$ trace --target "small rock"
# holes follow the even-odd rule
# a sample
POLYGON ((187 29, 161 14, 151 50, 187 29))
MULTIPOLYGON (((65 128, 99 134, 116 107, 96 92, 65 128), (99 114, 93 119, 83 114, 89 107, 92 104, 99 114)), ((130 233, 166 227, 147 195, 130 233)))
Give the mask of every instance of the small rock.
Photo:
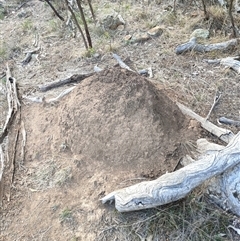
POLYGON ((106 16, 102 21, 102 24, 105 29, 114 30, 116 30, 119 26, 123 25, 124 27, 125 23, 125 22, 120 14, 114 13, 116 14, 106 16))
POLYGON ((92 56, 95 58, 99 58, 100 56, 100 54, 98 53, 96 53, 92 56))
POLYGON ((124 41, 130 41, 132 37, 132 35, 127 35, 124 37, 124 41))
POLYGON ((148 40, 149 38, 150 40, 150 36, 146 33, 137 33, 136 35, 132 36, 131 40, 130 41, 131 43, 135 43, 144 42, 148 40))
POLYGON ((147 33, 151 36, 157 37, 161 35, 163 33, 163 29, 159 26, 155 26, 157 27, 151 28, 150 31, 149 29, 147 33))
POLYGON ((197 29, 193 31, 190 37, 191 38, 196 37, 198 39, 207 39, 209 36, 209 31, 205 29, 197 29))

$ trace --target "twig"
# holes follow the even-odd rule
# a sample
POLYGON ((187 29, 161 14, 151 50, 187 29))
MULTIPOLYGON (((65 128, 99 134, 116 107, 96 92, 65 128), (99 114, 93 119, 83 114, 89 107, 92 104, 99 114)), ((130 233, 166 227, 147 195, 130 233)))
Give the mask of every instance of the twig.
POLYGON ((32 57, 32 55, 38 53, 40 49, 40 47, 37 48, 37 49, 29 51, 26 52, 26 54, 25 58, 21 61, 22 65, 26 65, 31 61, 32 57))
POLYGON ((135 72, 135 71, 131 69, 128 65, 125 64, 117 54, 113 54, 113 56, 117 61, 120 66, 121 67, 133 72, 135 72))
POLYGON ((57 97, 49 99, 49 100, 45 102, 47 103, 56 102, 57 101, 72 91, 76 86, 72 86, 74 87, 71 87, 67 89, 60 93, 57 97))
POLYGON ((25 157, 25 153, 26 137, 27 136, 26 133, 25 126, 23 121, 21 121, 21 126, 22 142, 21 157, 21 163, 18 164, 23 165, 24 163, 25 157))
POLYGON ((206 120, 208 120, 211 114, 211 113, 219 101, 221 97, 221 93, 217 94, 216 93, 214 100, 214 101, 208 114, 205 119, 206 120))
POLYGON ((12 170, 11 184, 13 184, 14 180, 15 173, 16 169, 16 164, 15 166, 16 162, 16 151, 17 145, 19 134, 19 130, 18 130, 16 135, 15 138, 14 144, 13 155, 11 163, 11 172, 12 170))

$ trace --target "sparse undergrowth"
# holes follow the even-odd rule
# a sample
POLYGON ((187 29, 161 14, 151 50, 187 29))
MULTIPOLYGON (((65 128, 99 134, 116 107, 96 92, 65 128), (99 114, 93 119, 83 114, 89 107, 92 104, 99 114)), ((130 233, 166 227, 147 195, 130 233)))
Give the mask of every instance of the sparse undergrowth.
POLYGON ((41 164, 32 176, 32 180, 33 188, 37 190, 43 190, 49 188, 60 187, 64 186, 68 184, 72 177, 72 171, 70 166, 63 168, 60 166, 58 166, 56 161, 46 161, 45 163, 41 164))
POLYGON ((113 237, 128 241, 149 240, 153 241, 162 240, 166 240, 177 241, 181 240, 188 241, 221 241, 234 240, 234 234, 227 228, 231 223, 235 219, 233 215, 224 212, 208 200, 208 198, 200 194, 196 191, 185 199, 154 209, 130 213, 115 213, 113 217, 109 218, 107 213, 104 220, 105 226, 101 231, 98 240, 109 240, 113 237))

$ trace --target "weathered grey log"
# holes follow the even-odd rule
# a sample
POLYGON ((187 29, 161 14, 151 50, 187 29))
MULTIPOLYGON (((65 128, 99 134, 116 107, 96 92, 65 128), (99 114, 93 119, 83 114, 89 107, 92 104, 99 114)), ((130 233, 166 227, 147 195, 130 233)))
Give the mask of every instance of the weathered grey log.
POLYGON ((189 42, 182 44, 176 47, 175 52, 177 54, 181 54, 192 50, 198 52, 205 53, 203 52, 208 52, 216 50, 223 50, 227 49, 232 46, 236 46, 238 42, 237 39, 232 39, 228 41, 219 43, 211 44, 207 45, 199 44, 198 45, 196 37, 192 37, 189 42))
POLYGON ((225 66, 229 67, 235 71, 239 74, 240 74, 240 63, 239 58, 240 60, 239 56, 235 57, 229 57, 221 59, 220 64, 225 66))
POLYGON ((73 75, 70 77, 66 79, 52 82, 39 86, 39 90, 43 92, 45 92, 53 88, 59 87, 64 85, 67 84, 72 83, 76 83, 82 81, 82 80, 95 74, 93 71, 92 73, 82 74, 77 74, 73 75))
POLYGON ((234 134, 229 130, 222 128, 219 127, 210 122, 204 118, 200 116, 194 112, 190 109, 183 105, 184 104, 177 103, 178 106, 183 113, 183 114, 187 115, 201 123, 201 126, 205 129, 211 133, 216 136, 223 141, 227 143, 234 137, 234 134))
POLYGON ((219 151, 217 151, 212 154, 203 156, 197 161, 173 173, 168 173, 153 181, 147 181, 115 191, 109 194, 101 199, 103 203, 115 200, 115 206, 118 211, 125 212, 150 208, 166 204, 180 199, 184 197, 196 187, 198 186, 208 179, 220 174, 234 167, 240 163, 240 131, 230 142, 227 147, 219 151))
POLYGON ((218 119, 219 123, 228 125, 232 125, 236 127, 240 127, 240 121, 233 120, 225 117, 221 117, 218 119))

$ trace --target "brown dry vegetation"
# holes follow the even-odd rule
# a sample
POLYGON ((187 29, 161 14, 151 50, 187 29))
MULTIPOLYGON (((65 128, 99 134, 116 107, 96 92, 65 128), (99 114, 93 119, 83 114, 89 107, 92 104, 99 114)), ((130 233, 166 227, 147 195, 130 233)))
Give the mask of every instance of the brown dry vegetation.
MULTIPOLYGON (((27 133, 26 157, 24 163, 15 163, 14 183, 10 185, 7 176, 0 214, 0 240, 72 240, 171 240, 238 240, 235 232, 227 227, 231 224, 237 227, 240 222, 239 218, 222 210, 211 202, 201 186, 183 200, 161 207, 143 211, 127 213, 117 213, 112 205, 106 207, 100 203, 99 199, 110 191, 147 179, 155 178, 167 171, 172 171, 180 157, 191 149, 198 137, 207 137, 214 141, 219 141, 198 127, 189 128, 187 121, 174 107, 174 100, 183 103, 202 116, 207 116, 217 91, 222 91, 222 98, 209 119, 216 124, 219 117, 224 116, 235 119, 239 119, 240 93, 239 75, 231 70, 218 65, 209 65, 202 60, 236 55, 239 51, 239 46, 224 52, 197 53, 192 52, 177 56, 174 52, 176 46, 187 41, 194 29, 201 28, 209 29, 211 37, 204 42, 211 43, 229 40, 232 33, 227 11, 215 5, 208 7, 210 19, 204 20, 201 1, 193 1, 192 4, 180 1, 176 4, 176 14, 172 10, 172 1, 152 1, 148 6, 147 1, 92 1, 98 23, 94 24, 88 5, 84 7, 94 47, 86 52, 80 34, 74 29, 69 28, 55 16, 47 4, 41 1, 33 0, 26 1, 10 0, 0 5, 0 129, 8 112, 4 92, 6 61, 10 65, 13 75, 17 80, 20 95, 44 96, 38 90, 37 85, 68 77, 76 73, 91 72, 95 65, 105 69, 116 65, 111 53, 116 53, 123 59, 130 58, 136 70, 152 67, 154 78, 145 86, 145 80, 120 70, 112 69, 86 80, 60 102, 55 105, 32 104, 21 98, 22 106, 22 115, 27 133), (132 44, 123 40, 126 35, 145 31, 159 25, 164 29, 162 35, 142 43, 132 44), (107 31, 100 26, 101 19, 114 11, 118 11, 126 22, 126 26, 115 31, 107 31), (27 50, 34 49, 33 43, 38 35, 41 49, 37 57, 24 67, 21 63, 27 50), (126 131, 111 128, 117 123, 122 123, 122 113, 129 118, 128 125, 118 126, 135 130, 137 134, 125 136, 126 131), (127 146, 114 140, 114 136, 121 136, 120 140, 142 145, 139 150, 127 146), (151 118, 152 113, 162 121, 159 125, 168 124, 163 129, 170 132, 162 131, 151 118), (149 93, 154 93, 162 102, 161 108, 154 105, 149 93), (114 112, 106 112, 102 120, 100 114, 104 113, 103 102, 114 112), (110 144, 107 149, 108 157, 101 146, 108 139, 110 144), (161 136, 163 145, 158 151, 155 145, 161 136), (179 122, 168 122, 174 112, 179 122), (135 162, 129 163, 127 158, 121 161, 121 157, 126 157, 126 152, 135 162), (155 149, 155 156, 145 151, 151 146, 155 149), (99 140, 98 147, 91 145, 93 140, 99 140), (142 105, 134 106, 135 96, 142 105), (142 107, 142 112, 136 114, 135 109, 142 107), (128 100, 127 108, 120 108, 126 103, 124 97, 128 100), (149 134, 150 141, 146 143, 144 138, 149 134), (111 83, 119 77, 119 84, 111 83), (164 109, 166 116, 159 115, 164 109), (119 162, 111 162, 112 157, 119 162), (88 133, 85 128, 91 128, 88 133)), ((66 17, 65 6, 58 1, 53 1, 56 8, 62 16, 66 17)), ((43 94, 48 98, 57 96, 65 87, 61 87, 43 94)), ((17 124, 16 122, 9 136, 10 143, 14 143, 17 124)), ((14 152, 14 145, 9 146, 10 155, 14 152)), ((234 15, 237 27, 239 23, 239 17, 234 15)), ((239 130, 232 128, 235 133, 239 130)))

